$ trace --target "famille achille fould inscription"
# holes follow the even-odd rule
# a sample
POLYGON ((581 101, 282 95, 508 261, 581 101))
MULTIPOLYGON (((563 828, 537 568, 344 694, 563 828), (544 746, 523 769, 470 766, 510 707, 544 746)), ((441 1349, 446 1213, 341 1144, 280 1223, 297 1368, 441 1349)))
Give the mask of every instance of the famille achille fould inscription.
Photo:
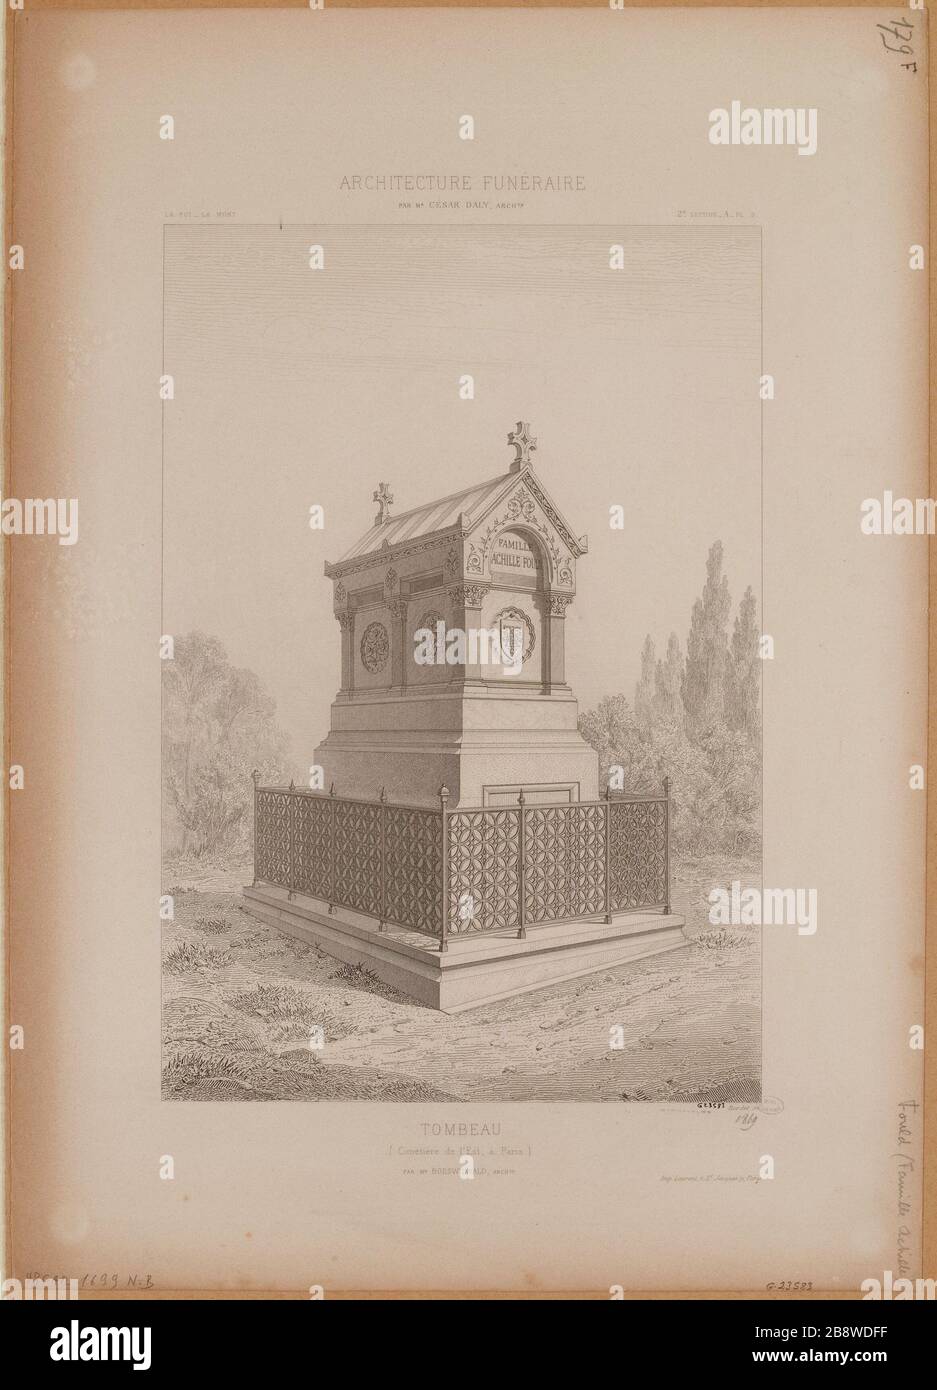
POLYGON ((389 484, 377 486, 374 522, 341 559, 325 566, 340 635, 341 674, 328 733, 314 754, 328 792, 254 785, 254 883, 244 891, 246 906, 257 916, 347 962, 363 965, 395 988, 450 1013, 685 944, 682 923, 670 906, 670 798, 667 783, 658 794, 613 794, 599 788, 597 755, 579 732, 577 701, 566 675, 564 632, 577 592, 577 564, 589 549, 553 501, 531 462, 538 443, 523 421, 507 437, 515 452, 507 472, 397 514, 389 484))

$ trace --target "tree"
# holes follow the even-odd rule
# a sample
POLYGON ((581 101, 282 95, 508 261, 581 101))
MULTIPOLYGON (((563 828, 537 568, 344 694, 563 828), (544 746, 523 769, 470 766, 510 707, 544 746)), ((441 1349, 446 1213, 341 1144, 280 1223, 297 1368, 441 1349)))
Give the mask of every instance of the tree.
POLYGON ((687 654, 681 689, 689 729, 695 734, 718 725, 724 720, 725 692, 725 671, 728 658, 727 624, 731 605, 727 579, 722 572, 723 556, 722 542, 716 541, 711 547, 707 560, 707 578, 700 598, 694 603, 687 643, 687 654))
POLYGON ((656 660, 655 645, 649 634, 645 640, 641 656, 641 674, 635 688, 634 713, 643 732, 648 732, 652 726, 654 714, 653 706, 655 690, 655 676, 656 660))
POLYGON ((677 635, 672 632, 668 642, 666 658, 658 661, 655 673, 654 709, 656 721, 668 724, 683 724, 684 712, 681 690, 684 667, 684 661, 677 635))
POLYGON ((631 706, 624 695, 603 696, 596 708, 584 714, 579 721, 580 732, 596 751, 599 759, 599 788, 608 785, 609 768, 617 764, 625 768, 626 786, 631 787, 628 774, 634 762, 640 742, 637 722, 631 706))
POLYGON ((182 852, 205 856, 231 849, 246 837, 252 800, 251 771, 256 766, 266 780, 281 777, 287 754, 287 739, 275 722, 275 703, 252 671, 233 667, 221 642, 203 633, 195 632, 176 638, 173 659, 163 662, 163 760, 165 804, 182 829, 182 852))
POLYGON ((755 741, 760 732, 759 706, 761 665, 759 655, 759 632, 754 594, 750 585, 746 590, 736 615, 726 670, 725 693, 725 706, 726 722, 731 730, 742 732, 755 741))
POLYGON ((719 853, 748 854, 756 852, 761 842, 761 771, 759 741, 760 668, 755 598, 749 586, 739 606, 730 644, 727 631, 731 605, 720 542, 715 543, 708 554, 706 583, 693 608, 685 661, 677 634, 671 633, 664 658, 657 660, 652 637, 644 641, 633 707, 623 695, 608 696, 580 719, 580 731, 600 756, 600 786, 607 781, 610 766, 623 767, 622 789, 627 792, 659 792, 664 776, 672 780, 673 844, 678 854, 695 857, 719 853))

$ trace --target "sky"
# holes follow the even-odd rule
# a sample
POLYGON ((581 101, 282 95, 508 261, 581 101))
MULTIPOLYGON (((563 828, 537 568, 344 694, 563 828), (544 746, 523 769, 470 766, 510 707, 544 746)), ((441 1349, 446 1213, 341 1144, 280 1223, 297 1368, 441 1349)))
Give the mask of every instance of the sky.
POLYGON ((671 629, 684 641, 711 542, 722 539, 733 602, 761 582, 761 241, 752 226, 619 227, 422 225, 245 226, 212 224, 165 227, 164 371, 173 375, 175 395, 164 429, 163 632, 184 633, 198 628, 222 640, 234 664, 252 667, 270 691, 301 767, 329 728, 329 706, 339 685, 339 632, 322 563, 338 559, 374 519, 373 490, 387 480, 398 513, 509 469, 508 431, 522 418, 538 439, 534 468, 577 535, 588 535, 590 552, 579 561, 576 599, 567 615, 567 675, 584 711, 608 693, 632 693, 645 634, 663 648, 671 629), (325 508, 324 530, 308 528, 311 505, 325 508), (609 508, 624 507, 624 530, 609 528, 609 508), (623 269, 609 269, 609 246, 623 246, 623 269), (309 268, 311 245, 324 247, 324 269, 309 268), (474 400, 459 397, 462 375, 474 376, 474 400))

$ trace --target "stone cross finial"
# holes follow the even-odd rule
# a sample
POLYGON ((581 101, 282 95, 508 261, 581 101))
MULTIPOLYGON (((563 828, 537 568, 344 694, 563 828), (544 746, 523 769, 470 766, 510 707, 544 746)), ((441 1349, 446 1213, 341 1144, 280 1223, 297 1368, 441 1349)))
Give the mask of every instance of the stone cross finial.
POLYGON ((515 430, 508 433, 508 443, 516 449, 516 455, 511 465, 511 471, 519 471, 522 466, 530 462, 529 453, 537 448, 537 439, 531 435, 529 423, 518 421, 515 430))
POLYGON ((375 525, 382 525, 389 517, 389 509, 394 500, 393 495, 385 482, 381 482, 378 488, 373 494, 373 500, 378 503, 379 509, 375 519, 375 525))

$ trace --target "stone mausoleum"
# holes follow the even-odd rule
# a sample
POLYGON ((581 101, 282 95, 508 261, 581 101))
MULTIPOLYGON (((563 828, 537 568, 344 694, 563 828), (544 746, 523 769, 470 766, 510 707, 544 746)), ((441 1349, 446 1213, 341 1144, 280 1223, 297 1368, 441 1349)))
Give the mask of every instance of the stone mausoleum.
POLYGON ((331 729, 314 756, 324 773, 322 789, 254 785, 254 882, 243 890, 246 908, 262 920, 370 973, 430 1006, 455 1012, 683 946, 682 920, 670 902, 670 792, 599 793, 597 755, 577 731, 577 703, 566 679, 564 634, 576 591, 576 564, 588 547, 559 512, 530 464, 535 441, 525 423, 508 435, 516 455, 507 473, 396 515, 388 485, 378 486, 375 522, 342 559, 326 566, 341 632, 341 686, 331 708, 331 729))
POLYGON ((598 795, 596 754, 578 732, 578 704, 565 675, 565 628, 576 591, 576 565, 588 548, 559 511, 530 463, 537 443, 523 422, 508 437, 516 452, 508 472, 396 515, 386 483, 373 494, 379 507, 372 526, 340 560, 325 567, 334 587, 334 608, 341 630, 341 687, 331 707, 331 730, 314 755, 326 782, 342 796, 377 797, 382 786, 389 800, 437 806, 440 786, 448 787, 452 807, 515 805, 521 790, 528 805, 592 800, 598 795), (497 633, 501 652, 519 653, 509 666, 482 642, 460 653, 464 661, 428 661, 418 633, 497 633))

